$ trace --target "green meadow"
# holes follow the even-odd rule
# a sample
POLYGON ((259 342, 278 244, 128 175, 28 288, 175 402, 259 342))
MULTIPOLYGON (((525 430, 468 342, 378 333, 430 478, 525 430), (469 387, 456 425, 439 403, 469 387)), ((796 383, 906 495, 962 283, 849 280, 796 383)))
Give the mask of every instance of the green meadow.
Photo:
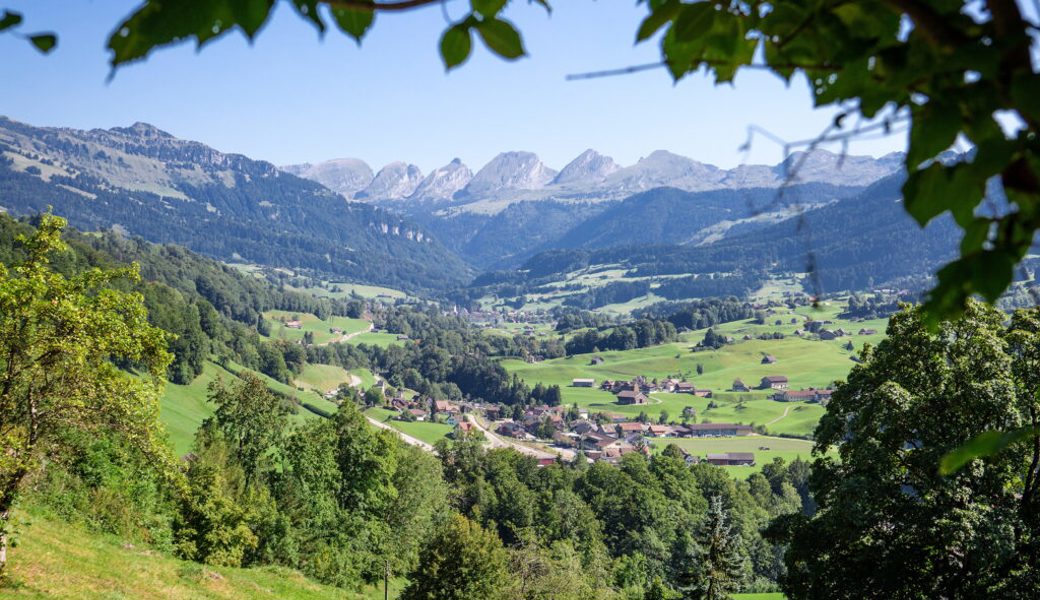
POLYGON ((387 409, 375 407, 365 411, 366 415, 388 425, 401 432, 432 445, 453 431, 453 427, 443 423, 425 422, 407 422, 392 419, 397 413, 387 409))
MULTIPOLYGON (((130 599, 139 600, 372 600, 384 598, 381 587, 369 586, 358 592, 350 591, 320 584, 293 570, 278 567, 244 568, 218 567, 174 559, 159 553, 145 544, 136 544, 108 535, 95 533, 42 512, 35 514, 18 513, 17 517, 29 520, 18 545, 9 551, 10 581, 0 585, 0 597, 5 599, 60 600, 130 599)), ((391 594, 396 597, 404 581, 391 581, 391 594)))
POLYGON ((765 426, 770 433, 803 436, 811 434, 823 410, 818 404, 786 403, 769 400, 770 391, 731 392, 732 384, 737 378, 754 389, 766 375, 786 375, 792 389, 823 388, 845 378, 854 364, 852 357, 867 344, 876 344, 883 339, 887 319, 853 322, 836 318, 843 306, 838 302, 815 308, 778 309, 761 325, 745 320, 723 324, 715 328, 716 332, 733 338, 734 342, 717 350, 693 351, 694 345, 704 337, 705 330, 686 333, 679 342, 646 348, 578 355, 532 363, 516 359, 503 360, 500 364, 532 386, 537 383, 561 385, 565 404, 575 403, 590 410, 636 416, 643 411, 656 418, 665 410, 671 420, 679 420, 683 409, 688 406, 697 409, 697 421, 728 421, 765 426), (638 375, 660 379, 675 375, 693 382, 699 388, 713 390, 712 400, 684 394, 653 393, 649 405, 620 406, 613 395, 597 389, 604 379, 630 379, 638 375), (853 335, 829 341, 807 339, 794 335, 795 330, 801 329, 807 316, 815 320, 831 320, 830 329, 843 328, 853 335), (570 385, 574 378, 594 378, 597 388, 575 388, 570 385), (784 339, 757 339, 758 335, 778 333, 784 334, 784 339), (859 329, 875 329, 878 333, 871 335, 858 335, 859 329), (766 354, 777 359, 772 365, 761 363, 766 354), (604 363, 590 364, 593 356, 603 357, 604 363), (845 349, 850 340, 856 351, 845 349), (716 408, 708 409, 709 401, 718 404, 716 408))
POLYGON ((309 332, 313 333, 315 344, 326 344, 340 340, 344 335, 332 333, 329 329, 336 328, 341 329, 346 335, 368 331, 370 324, 367 320, 335 316, 323 321, 316 316, 311 314, 291 311, 272 310, 264 313, 264 318, 270 326, 270 338, 292 341, 299 341, 303 339, 305 333, 309 332), (284 321, 299 320, 302 328, 298 329, 286 327, 284 321))
POLYGON ((807 440, 753 435, 744 436, 717 438, 655 438, 652 442, 654 452, 659 452, 670 444, 674 444, 693 455, 705 458, 708 453, 747 452, 755 453, 755 466, 727 466, 723 468, 738 478, 759 470, 777 457, 789 462, 799 457, 804 460, 812 460, 813 442, 807 440))

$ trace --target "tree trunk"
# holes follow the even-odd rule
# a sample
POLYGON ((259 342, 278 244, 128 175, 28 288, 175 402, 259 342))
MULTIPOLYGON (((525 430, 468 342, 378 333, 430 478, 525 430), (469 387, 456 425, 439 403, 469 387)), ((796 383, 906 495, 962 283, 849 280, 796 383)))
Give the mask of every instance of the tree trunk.
POLYGON ((9 510, 5 509, 0 513, 0 582, 4 581, 6 574, 7 553, 8 541, 8 536, 9 510))
POLYGON ((390 570, 389 562, 385 560, 384 579, 384 600, 389 600, 388 585, 390 570))

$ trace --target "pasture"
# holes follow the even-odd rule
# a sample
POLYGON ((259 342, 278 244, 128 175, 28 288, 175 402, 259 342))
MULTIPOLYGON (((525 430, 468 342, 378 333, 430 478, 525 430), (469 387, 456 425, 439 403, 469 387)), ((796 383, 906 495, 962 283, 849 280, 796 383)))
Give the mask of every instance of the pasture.
POLYGON ((324 321, 312 314, 290 311, 272 310, 264 313, 264 318, 270 327, 269 338, 291 341, 299 341, 304 339, 305 333, 309 332, 313 334, 315 344, 319 345, 339 341, 346 335, 359 334, 368 330, 370 323, 363 319, 353 319, 345 317, 333 316, 324 321), (285 323, 297 319, 302 326, 298 329, 286 327, 285 323), (342 330, 342 334, 332 332, 333 327, 342 330))
POLYGON ((771 462, 777 457, 789 462, 799 457, 804 460, 812 460, 812 452, 813 442, 799 439, 752 435, 716 438, 651 438, 653 451, 659 452, 672 443, 691 454, 704 459, 708 453, 742 452, 751 452, 755 454, 755 466, 727 466, 723 468, 736 477, 742 478, 748 474, 761 470, 762 466, 771 462))
POLYGON ((407 422, 392 419, 397 413, 387 409, 375 407, 364 411, 367 416, 389 425, 399 431, 432 445, 453 431, 453 427, 443 423, 427 422, 407 422))

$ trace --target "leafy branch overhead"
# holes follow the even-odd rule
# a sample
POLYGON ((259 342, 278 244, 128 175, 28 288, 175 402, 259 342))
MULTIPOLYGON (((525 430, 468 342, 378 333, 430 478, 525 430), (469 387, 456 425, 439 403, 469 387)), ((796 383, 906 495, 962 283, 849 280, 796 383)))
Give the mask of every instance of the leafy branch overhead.
MULTIPOLYGON (((660 39, 662 62, 676 81, 702 69, 719 83, 732 82, 740 67, 770 71, 790 82, 797 72, 806 76, 816 106, 837 105, 843 109, 834 126, 840 130, 849 116, 882 120, 887 134, 894 117, 909 122, 908 177, 903 190, 906 211, 922 225, 949 214, 964 231, 959 258, 942 268, 925 306, 931 326, 961 313, 967 299, 977 294, 993 302, 1010 286, 1015 266, 1027 253, 1040 226, 1040 80, 1031 59, 1040 30, 1022 14, 1015 0, 966 3, 955 0, 822 0, 812 3, 796 0, 710 2, 673 0, 641 0, 648 13, 636 30, 636 43, 660 39), (1009 199, 1006 205, 987 202, 987 191, 995 180, 1009 199), (971 151, 945 154, 954 147, 971 151)), ((323 34, 331 25, 361 43, 380 12, 394 13, 440 4, 448 22, 438 46, 447 70, 463 64, 472 53, 474 34, 492 53, 511 61, 527 54, 520 32, 502 16, 509 0, 286 0, 293 10, 323 34)), ((193 39, 199 47, 236 28, 252 41, 269 19, 277 0, 147 0, 121 23, 108 41, 113 68, 144 58, 160 47, 193 39)), ((44 53, 54 47, 57 39, 49 33, 27 37, 44 53)), ((5 11, 0 30, 12 30, 21 23, 21 15, 5 11)), ((834 138, 846 143, 865 131, 855 128, 834 138)), ((528 0, 549 11, 548 0, 528 0)))

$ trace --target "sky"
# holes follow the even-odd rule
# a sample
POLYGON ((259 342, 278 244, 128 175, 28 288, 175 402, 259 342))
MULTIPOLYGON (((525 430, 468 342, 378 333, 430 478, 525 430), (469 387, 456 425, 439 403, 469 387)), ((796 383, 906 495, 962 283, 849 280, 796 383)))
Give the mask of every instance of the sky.
MULTIPOLYGON (((504 14, 522 31, 529 56, 510 63, 494 57, 477 41, 470 61, 446 74, 436 47, 447 18, 438 6, 400 14, 381 14, 360 47, 344 35, 331 31, 322 38, 283 1, 252 46, 236 31, 197 51, 191 43, 159 50, 146 61, 119 69, 111 81, 105 41, 116 25, 138 5, 135 0, 8 0, 3 5, 26 16, 22 32, 56 31, 59 47, 48 56, 39 55, 26 41, 0 33, 0 115, 35 125, 101 129, 146 121, 176 136, 281 165, 343 157, 360 157, 375 168, 397 159, 413 163, 426 172, 458 157, 475 170, 503 150, 535 151, 548 166, 558 169, 589 147, 628 165, 660 148, 726 168, 746 163, 774 164, 783 159, 781 145, 756 136, 749 153, 740 151, 753 124, 789 141, 814 137, 832 121, 834 108, 814 109, 804 79, 787 84, 769 73, 744 72, 730 85, 718 86, 699 73, 674 84, 665 70, 580 81, 565 81, 565 75, 659 61, 657 42, 634 45, 634 33, 647 10, 632 0, 556 0, 552 14, 524 1, 513 2, 504 14)), ((851 153, 878 155, 905 149, 905 134, 853 144, 851 153)), ((459 19, 463 8, 458 0, 446 2, 447 17, 459 19)))

